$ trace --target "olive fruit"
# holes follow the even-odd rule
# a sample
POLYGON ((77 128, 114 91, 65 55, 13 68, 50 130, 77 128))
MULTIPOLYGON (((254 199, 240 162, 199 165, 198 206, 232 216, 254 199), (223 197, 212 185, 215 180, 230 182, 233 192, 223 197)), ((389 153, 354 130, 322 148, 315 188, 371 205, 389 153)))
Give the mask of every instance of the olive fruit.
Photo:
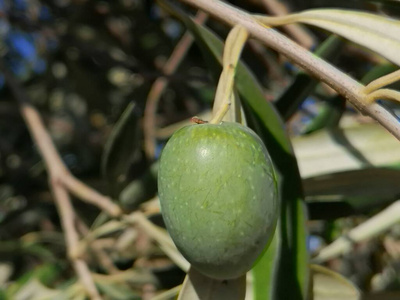
POLYGON ((212 278, 221 279, 237 278, 251 269, 258 256, 272 239, 275 229, 278 211, 277 182, 269 154, 260 138, 250 129, 237 123, 224 122, 219 124, 196 124, 184 127, 173 134, 161 154, 158 178, 158 187, 162 214, 168 231, 177 247, 186 259, 200 272, 212 278))

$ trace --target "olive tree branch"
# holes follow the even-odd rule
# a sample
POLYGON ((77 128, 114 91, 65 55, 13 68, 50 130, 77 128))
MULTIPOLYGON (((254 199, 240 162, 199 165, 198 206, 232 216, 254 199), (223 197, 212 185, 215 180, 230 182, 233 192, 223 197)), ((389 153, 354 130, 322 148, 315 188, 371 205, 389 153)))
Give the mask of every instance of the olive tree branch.
POLYGON ((249 14, 232 6, 217 0, 180 0, 180 1, 202 10, 233 27, 238 24, 244 27, 249 32, 250 36, 262 42, 262 43, 287 57, 306 71, 331 87, 346 98, 361 112, 370 116, 376 120, 400 141, 400 125, 395 117, 389 112, 378 104, 374 103, 370 104, 365 100, 368 93, 364 90, 365 86, 361 84, 325 61, 317 57, 305 49, 276 31, 262 24, 256 20, 249 14))

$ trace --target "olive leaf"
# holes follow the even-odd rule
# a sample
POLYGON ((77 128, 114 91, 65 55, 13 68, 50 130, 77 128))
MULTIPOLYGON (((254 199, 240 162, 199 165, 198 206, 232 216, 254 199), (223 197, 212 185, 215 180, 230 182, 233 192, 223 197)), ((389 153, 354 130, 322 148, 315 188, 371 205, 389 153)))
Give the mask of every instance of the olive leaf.
POLYGON ((135 103, 131 102, 126 108, 118 121, 115 125, 105 146, 102 158, 101 167, 103 177, 106 178, 110 188, 110 192, 113 197, 116 197, 125 184, 126 180, 126 176, 130 166, 130 163, 133 157, 138 154, 139 146, 139 140, 140 132, 138 112, 135 103))
POLYGON ((270 26, 278 26, 298 22, 315 26, 335 33, 369 49, 381 55, 397 65, 400 65, 400 56, 397 54, 400 53, 400 21, 369 13, 340 9, 313 9, 281 17, 269 17, 257 15, 256 19, 270 26))

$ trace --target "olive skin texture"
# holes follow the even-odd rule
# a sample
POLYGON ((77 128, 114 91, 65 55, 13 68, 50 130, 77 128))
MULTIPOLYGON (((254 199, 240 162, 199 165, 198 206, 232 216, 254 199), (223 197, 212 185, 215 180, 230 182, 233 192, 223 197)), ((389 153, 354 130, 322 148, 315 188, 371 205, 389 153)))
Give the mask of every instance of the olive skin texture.
POLYGON ((237 123, 224 122, 220 124, 196 124, 185 127, 175 132, 166 145, 161 155, 158 177, 158 187, 162 214, 168 231, 177 247, 186 259, 200 272, 214 279, 231 279, 241 276, 251 269, 255 261, 272 239, 276 225, 278 213, 278 197, 276 177, 269 154, 260 138, 250 129, 237 123))

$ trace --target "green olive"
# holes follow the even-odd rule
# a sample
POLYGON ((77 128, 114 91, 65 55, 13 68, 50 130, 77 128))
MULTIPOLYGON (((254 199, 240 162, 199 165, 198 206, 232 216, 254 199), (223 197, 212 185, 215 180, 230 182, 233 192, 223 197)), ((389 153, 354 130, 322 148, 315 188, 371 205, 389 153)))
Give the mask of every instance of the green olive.
POLYGON ((159 194, 162 214, 168 231, 177 247, 183 255, 197 270, 210 277, 218 279, 226 279, 237 278, 251 269, 255 261, 272 239, 276 225, 278 210, 277 181, 269 153, 260 138, 250 129, 237 123, 224 123, 218 124, 195 124, 180 129, 170 138, 161 155, 158 179, 159 194))

